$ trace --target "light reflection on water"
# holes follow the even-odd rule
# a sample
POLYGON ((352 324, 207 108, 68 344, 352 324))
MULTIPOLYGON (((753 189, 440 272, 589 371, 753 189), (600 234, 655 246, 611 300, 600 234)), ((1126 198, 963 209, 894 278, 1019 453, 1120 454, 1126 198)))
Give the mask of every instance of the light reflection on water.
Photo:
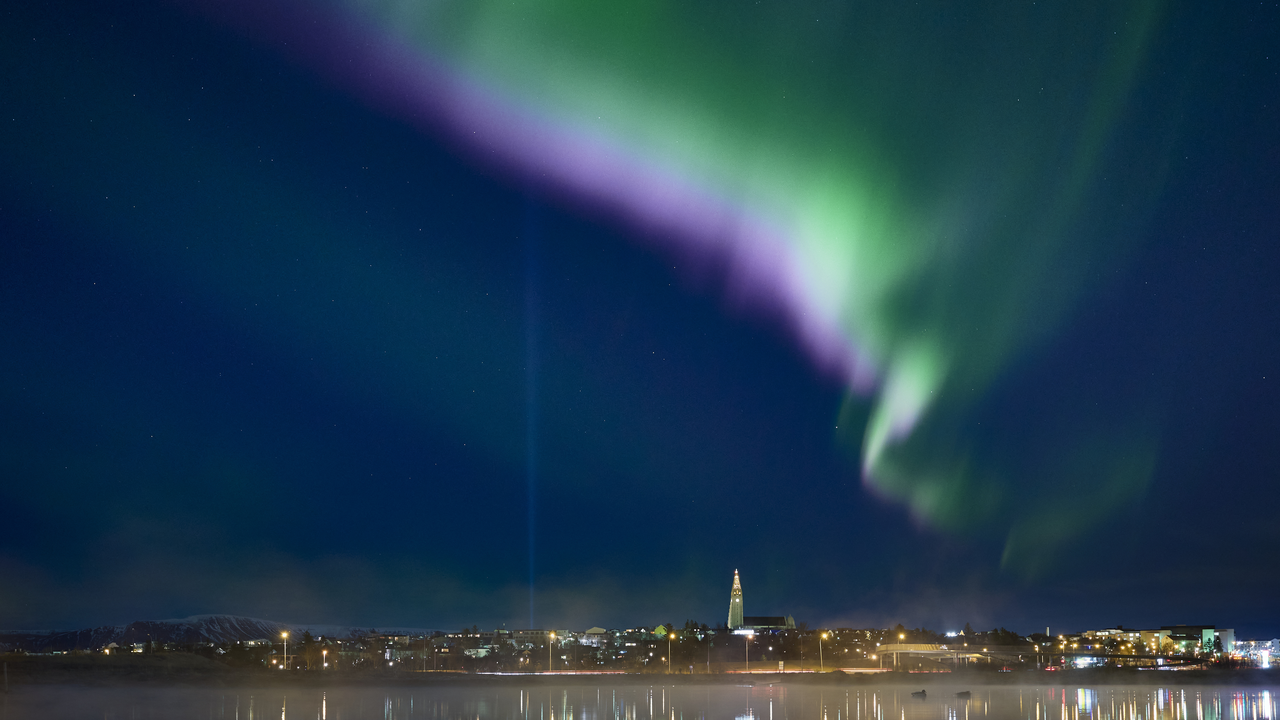
POLYGON ((185 718, 196 720, 397 720, 767 720, 984 720, 988 718, 1030 720, 1279 720, 1276 689, 1219 688, 1210 686, 1073 688, 1036 686, 973 688, 968 698, 956 696, 963 687, 929 686, 926 698, 913 697, 909 688, 885 687, 822 688, 762 684, 755 686, 574 686, 515 688, 431 688, 243 689, 239 690, 51 687, 24 688, 0 699, 0 720, 93 718, 103 720, 151 720, 185 718))

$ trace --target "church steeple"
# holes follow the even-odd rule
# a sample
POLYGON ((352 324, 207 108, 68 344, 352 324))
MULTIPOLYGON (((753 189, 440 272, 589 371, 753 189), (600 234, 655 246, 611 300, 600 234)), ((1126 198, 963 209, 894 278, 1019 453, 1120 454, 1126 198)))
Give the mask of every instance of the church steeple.
POLYGON ((738 571, 735 568, 728 619, 728 627, 732 630, 742 627, 743 623, 743 595, 738 571))

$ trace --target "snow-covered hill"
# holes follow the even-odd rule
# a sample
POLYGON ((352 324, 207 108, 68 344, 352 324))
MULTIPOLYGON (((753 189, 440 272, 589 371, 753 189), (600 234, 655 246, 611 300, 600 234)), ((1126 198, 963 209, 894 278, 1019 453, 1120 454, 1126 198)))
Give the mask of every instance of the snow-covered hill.
POLYGON ((0 650, 24 650, 30 652, 68 651, 76 649, 98 650, 114 642, 121 647, 150 640, 158 644, 187 645, 201 643, 224 643, 250 640, 279 638, 281 632, 289 631, 292 637, 298 637, 304 632, 331 637, 353 637, 376 632, 393 632, 409 634, 419 634, 431 631, 403 628, 385 629, 297 625, 259 619, 227 615, 203 615, 180 619, 153 621, 138 621, 122 626, 105 626, 80 630, 35 632, 19 631, 0 632, 0 650))

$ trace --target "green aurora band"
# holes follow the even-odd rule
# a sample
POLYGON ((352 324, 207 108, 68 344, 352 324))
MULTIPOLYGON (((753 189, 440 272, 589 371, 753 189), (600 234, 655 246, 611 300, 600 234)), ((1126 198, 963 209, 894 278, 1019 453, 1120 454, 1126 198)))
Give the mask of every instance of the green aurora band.
POLYGON ((858 446, 865 482, 877 492, 906 503, 918 519, 948 530, 984 528, 1003 513, 1007 563, 1034 570, 1043 552, 1081 532, 1084 526, 1027 503, 1068 499, 1112 511, 1142 492, 1154 467, 1155 445, 1146 423, 1125 417, 1082 429, 1046 418, 1033 460, 1002 463, 971 447, 975 410, 998 377, 1060 326, 1088 279, 1122 263, 1137 244, 1161 184, 1170 128, 1154 127, 1123 137, 1162 15, 1156 2, 1049 2, 909 3, 658 0, 641 3, 575 0, 348 0, 340 11, 360 18, 397 76, 365 80, 369 94, 413 93, 415 80, 405 63, 424 69, 420 86, 452 132, 514 168, 636 223, 691 256, 724 264, 732 294, 780 313, 821 368, 839 374, 851 390, 836 435, 858 446))

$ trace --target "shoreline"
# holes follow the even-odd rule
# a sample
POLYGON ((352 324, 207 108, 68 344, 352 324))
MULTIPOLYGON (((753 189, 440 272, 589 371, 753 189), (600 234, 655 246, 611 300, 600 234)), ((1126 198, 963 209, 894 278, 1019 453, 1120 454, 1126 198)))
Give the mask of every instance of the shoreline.
POLYGON ((717 674, 603 673, 495 674, 369 670, 365 671, 296 671, 276 673, 261 668, 235 668, 200 656, 181 653, 170 653, 141 657, 51 656, 0 656, 7 667, 10 693, 25 687, 55 686, 118 687, 132 686, 210 688, 252 687, 314 689, 329 687, 399 687, 410 688, 566 686, 753 686, 926 687, 948 685, 983 687, 1026 686, 1078 687, 1087 686, 1280 686, 1280 668, 1260 669, 1139 670, 1131 669, 1030 670, 1009 672, 973 671, 922 673, 896 672, 872 673, 725 673, 717 674))

